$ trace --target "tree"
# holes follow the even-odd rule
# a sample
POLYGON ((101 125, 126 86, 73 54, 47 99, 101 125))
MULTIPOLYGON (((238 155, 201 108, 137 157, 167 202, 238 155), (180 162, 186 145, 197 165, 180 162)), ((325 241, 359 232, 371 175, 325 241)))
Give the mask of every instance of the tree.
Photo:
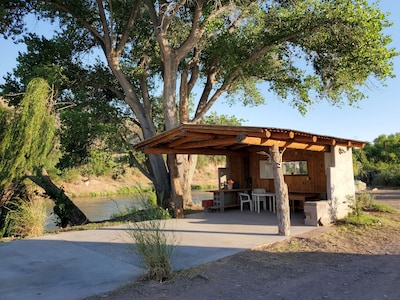
POLYGON ((100 140, 103 148, 111 147, 126 148, 120 138, 121 134, 116 132, 124 126, 129 115, 125 113, 125 108, 122 101, 117 101, 108 90, 114 85, 112 77, 99 64, 85 68, 81 56, 82 47, 77 45, 71 50, 69 36, 57 36, 50 40, 30 33, 23 39, 27 47, 27 53, 19 53, 17 60, 18 65, 13 70, 13 74, 8 73, 4 84, 0 86, 4 95, 16 95, 8 100, 13 104, 18 104, 21 98, 17 96, 20 91, 25 89, 27 82, 33 78, 40 77, 47 80, 57 92, 56 107, 60 117, 61 131, 60 139, 63 155, 59 165, 60 169, 77 166, 87 161, 89 152, 94 145, 98 145, 100 140), (111 142, 110 136, 114 137, 111 142))
MULTIPOLYGON (((3 126, 0 129, 0 137, 2 137, 0 144, 0 231, 3 235, 7 228, 7 216, 10 209, 19 198, 26 198, 23 180, 28 176, 34 181, 36 177, 30 174, 36 173, 37 170, 43 169, 49 165, 50 157, 53 152, 56 140, 56 125, 55 118, 52 114, 53 101, 50 87, 46 81, 40 78, 35 78, 27 85, 27 89, 19 105, 14 109, 9 108, 3 104, 0 109, 0 122, 3 126)), ((67 198, 60 200, 56 208, 63 207, 68 208, 61 212, 56 212, 62 221, 66 219, 67 223, 74 222, 82 223, 88 221, 84 214, 67 198)), ((44 170, 44 174, 37 176, 43 179, 47 174, 44 170)), ((50 193, 49 195, 54 199, 60 198, 50 193)), ((53 190, 60 190, 56 188, 53 190)))
MULTIPOLYGON (((120 1, 75 1, 48 0, 44 1, 9 1, 2 5, 0 12, 2 20, 1 32, 8 34, 21 32, 23 14, 35 11, 39 16, 57 19, 65 32, 76 34, 76 40, 85 41, 87 46, 100 46, 108 66, 123 92, 124 101, 128 104, 141 128, 143 138, 149 138, 158 133, 152 113, 154 99, 151 95, 153 84, 160 77, 162 81, 162 99, 164 130, 172 129, 182 122, 199 123, 217 100, 226 95, 232 101, 242 101, 244 105, 256 105, 264 102, 259 86, 263 82, 268 84, 269 89, 298 109, 303 115, 314 101, 325 100, 334 105, 343 105, 347 100, 350 106, 366 97, 358 88, 374 77, 382 84, 387 77, 392 76, 392 59, 396 54, 394 50, 387 48, 391 38, 384 35, 383 30, 390 25, 385 16, 376 6, 362 0, 248 1, 142 1, 138 0, 120 1), (189 115, 189 97, 196 86, 202 89, 196 101, 194 113, 189 115)), ((190 198, 190 156, 169 154, 166 165, 161 155, 149 155, 147 159, 147 175, 154 183, 158 196, 169 197, 172 191, 176 216, 181 216, 184 199, 190 198)))
POLYGON ((203 123, 213 125, 211 124, 220 125, 224 125, 241 126, 242 124, 245 120, 243 119, 239 119, 235 116, 230 116, 223 114, 219 115, 214 111, 207 115, 203 118, 203 123))
POLYGON ((364 150, 365 154, 369 161, 376 163, 380 162, 384 162, 390 164, 400 164, 400 133, 395 133, 397 134, 393 134, 387 135, 383 134, 374 139, 373 144, 367 144, 364 150))
POLYGON ((27 90, 20 104, 12 117, 8 119, 7 126, 2 128, 2 132, 3 138, 0 145, 0 190, 4 193, 16 182, 21 181, 25 176, 27 171, 32 172, 38 166, 46 166, 46 159, 53 149, 56 128, 55 123, 55 118, 50 114, 52 103, 50 88, 47 83, 42 79, 37 78, 32 80, 28 85, 27 90))
POLYGON ((277 144, 276 144, 270 148, 270 153, 272 163, 272 167, 274 175, 274 181, 276 197, 276 204, 278 223, 278 234, 286 236, 290 236, 290 210, 288 198, 288 188, 286 182, 285 184, 282 168, 282 157, 283 153, 281 153, 277 144))
POLYGON ((387 135, 383 134, 374 139, 373 143, 368 143, 364 148, 354 152, 354 163, 358 167, 354 169, 358 171, 356 174, 362 180, 370 184, 379 185, 398 186, 400 183, 400 177, 399 173, 400 165, 400 133, 387 135))
POLYGON ((6 105, 6 103, 2 103, 0 110, 3 111, 0 132, 1 139, 0 144, 0 231, 2 236, 8 228, 7 217, 9 211, 13 206, 13 201, 18 197, 22 197, 25 191, 23 182, 26 172, 32 172, 34 168, 41 164, 46 166, 46 160, 54 145, 55 123, 50 114, 50 109, 48 104, 51 103, 49 96, 51 92, 48 85, 44 80, 38 79, 34 79, 28 86, 26 93, 21 102, 19 108, 13 108, 6 105))

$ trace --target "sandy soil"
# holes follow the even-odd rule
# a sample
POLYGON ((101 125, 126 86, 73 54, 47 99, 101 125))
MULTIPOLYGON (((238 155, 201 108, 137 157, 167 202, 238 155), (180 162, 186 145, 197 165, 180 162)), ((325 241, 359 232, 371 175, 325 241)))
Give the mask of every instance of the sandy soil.
MULTIPOLYGON (((151 282, 139 282, 108 293, 88 298, 92 300, 97 299, 237 299, 350 299, 354 300, 383 299, 400 299, 400 210, 395 213, 374 213, 382 220, 381 225, 346 230, 334 226, 317 234, 291 238, 285 241, 248 250, 226 258, 177 273, 174 279, 165 283, 151 282)), ((400 209, 400 190, 375 191, 376 202, 387 204, 400 209)))

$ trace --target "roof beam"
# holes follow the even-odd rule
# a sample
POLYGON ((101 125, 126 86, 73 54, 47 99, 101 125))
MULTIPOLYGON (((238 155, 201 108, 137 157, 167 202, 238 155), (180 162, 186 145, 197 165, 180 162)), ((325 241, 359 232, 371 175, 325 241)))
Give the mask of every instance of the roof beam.
POLYGON ((210 140, 193 142, 187 143, 180 146, 179 148, 182 149, 201 148, 204 148, 212 146, 225 146, 236 143, 236 138, 234 137, 227 137, 225 138, 218 138, 210 140))
POLYGON ((235 151, 228 150, 224 149, 202 149, 198 148, 192 149, 184 149, 178 148, 174 149, 165 147, 149 148, 146 147, 142 149, 142 152, 146 154, 191 154, 212 155, 219 155, 223 156, 230 155, 237 155, 239 154, 235 151))
POLYGON ((285 142, 286 141, 282 141, 274 139, 269 139, 257 137, 249 137, 246 135, 240 135, 236 137, 236 142, 242 144, 254 145, 259 146, 272 146, 276 144, 277 144, 281 147, 284 146, 285 142))

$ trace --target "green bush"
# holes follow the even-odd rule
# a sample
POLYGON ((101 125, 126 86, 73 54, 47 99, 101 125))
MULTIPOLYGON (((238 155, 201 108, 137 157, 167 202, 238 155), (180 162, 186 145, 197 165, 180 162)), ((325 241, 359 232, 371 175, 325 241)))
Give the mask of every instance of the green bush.
POLYGON ((381 165, 380 171, 377 174, 372 183, 375 186, 400 186, 400 165, 386 165, 384 169, 381 165))
POLYGON ((150 191, 148 192, 147 193, 149 203, 150 201, 151 206, 157 206, 157 197, 155 192, 154 191, 150 191))
POLYGON ((75 168, 67 168, 69 169, 64 169, 61 174, 60 177, 61 180, 66 182, 69 183, 75 182, 79 179, 81 175, 81 171, 79 169, 75 168))
POLYGON ((88 162, 84 167, 84 175, 88 176, 93 175, 98 176, 111 174, 115 165, 114 161, 111 154, 103 150, 99 149, 93 149, 95 150, 90 150, 90 155, 88 161, 88 162))

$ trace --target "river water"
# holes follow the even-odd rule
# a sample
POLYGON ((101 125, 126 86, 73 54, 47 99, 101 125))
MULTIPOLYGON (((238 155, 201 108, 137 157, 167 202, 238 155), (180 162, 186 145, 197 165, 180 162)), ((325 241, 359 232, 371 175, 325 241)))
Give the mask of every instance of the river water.
MULTIPOLYGON (((109 220, 113 214, 117 214, 129 208, 141 208, 141 200, 131 195, 114 195, 116 196, 96 197, 73 198, 72 200, 77 207, 83 212, 90 221, 98 221, 109 220)), ((45 230, 52 230, 57 228, 55 223, 56 217, 52 214, 53 208, 53 202, 47 199, 46 202, 49 219, 45 230)), ((192 198, 195 205, 201 205, 201 201, 207 199, 212 199, 212 193, 203 191, 192 191, 192 198)))

